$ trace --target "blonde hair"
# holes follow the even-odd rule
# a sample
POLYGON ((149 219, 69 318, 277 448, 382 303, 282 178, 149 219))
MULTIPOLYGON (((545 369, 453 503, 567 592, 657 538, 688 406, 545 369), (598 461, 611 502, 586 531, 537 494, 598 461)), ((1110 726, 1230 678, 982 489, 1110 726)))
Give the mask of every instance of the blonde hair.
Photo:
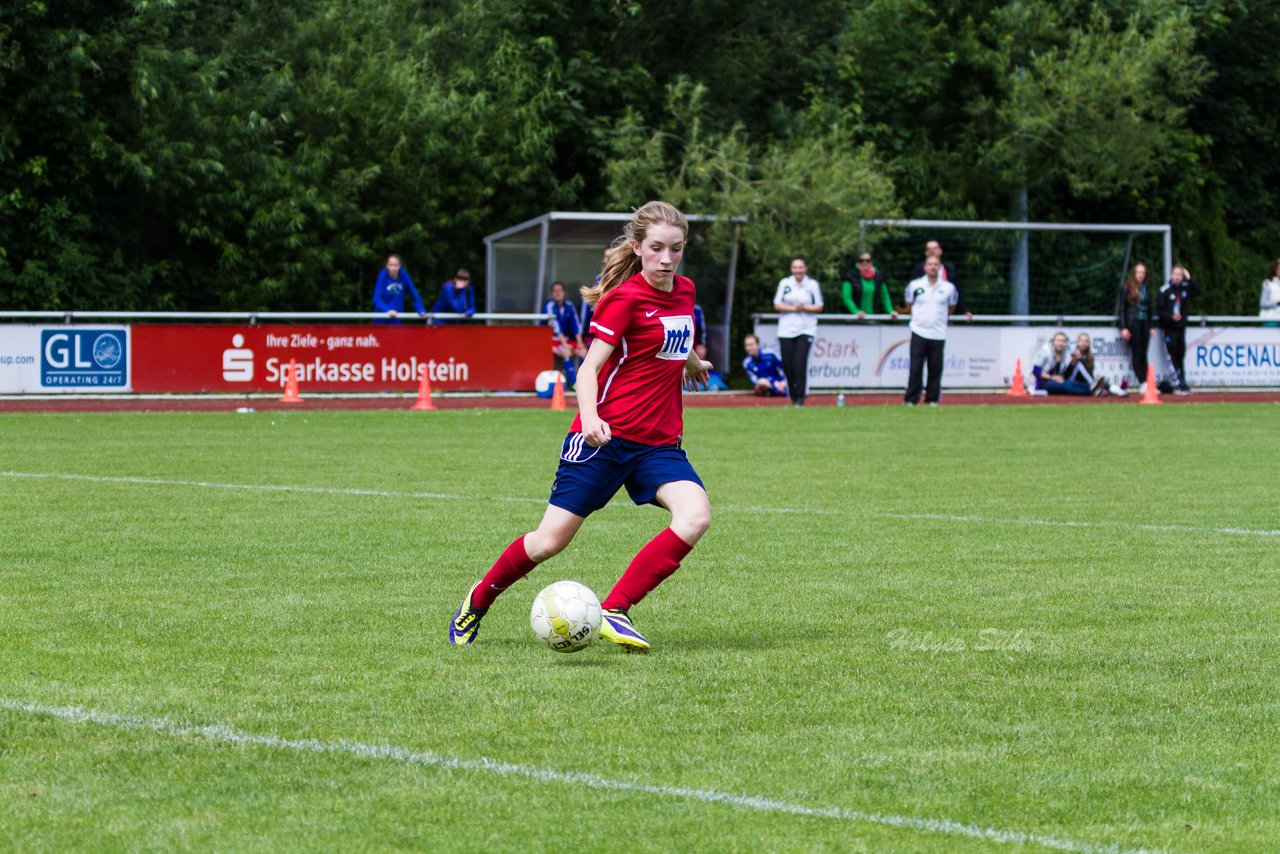
POLYGON ((688 219, 674 206, 661 201, 650 201, 635 210, 634 215, 625 225, 621 235, 614 240, 605 254, 604 264, 600 277, 593 286, 580 288, 582 299, 588 304, 597 305, 603 296, 641 271, 641 260, 634 252, 633 245, 643 241, 652 226, 665 224, 680 228, 686 240, 688 232, 688 219))

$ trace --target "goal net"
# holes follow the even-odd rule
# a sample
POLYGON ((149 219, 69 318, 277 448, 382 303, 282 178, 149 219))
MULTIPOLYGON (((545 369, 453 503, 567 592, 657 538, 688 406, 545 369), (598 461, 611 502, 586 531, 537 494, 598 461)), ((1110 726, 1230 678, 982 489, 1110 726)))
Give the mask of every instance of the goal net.
MULTIPOLYGON (((943 251, 943 260, 954 265, 967 308, 975 314, 1106 315, 1113 313, 1117 289, 1128 271, 1136 262, 1147 265, 1150 282, 1163 282, 1169 265, 1170 229, 1164 225, 1104 225, 906 220, 868 220, 861 222, 862 244, 871 251, 878 269, 884 272, 896 303, 914 268, 923 259, 926 242, 936 239, 943 251)), ((853 267, 852 257, 840 273, 853 267)))

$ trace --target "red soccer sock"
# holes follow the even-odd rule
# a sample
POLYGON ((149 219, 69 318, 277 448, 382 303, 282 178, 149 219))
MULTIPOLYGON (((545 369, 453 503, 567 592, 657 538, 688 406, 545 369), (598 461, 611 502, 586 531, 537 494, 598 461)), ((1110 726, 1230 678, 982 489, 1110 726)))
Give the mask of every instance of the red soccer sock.
POLYGON ((678 569, 683 558, 689 554, 693 547, 685 542, 670 528, 666 528, 638 552, 622 576, 602 603, 602 607, 607 610, 626 609, 640 602, 644 597, 678 569))
POLYGON ((527 556, 523 535, 510 544, 477 586, 472 595, 472 606, 476 608, 488 608, 502 592, 531 571, 538 564, 527 556))

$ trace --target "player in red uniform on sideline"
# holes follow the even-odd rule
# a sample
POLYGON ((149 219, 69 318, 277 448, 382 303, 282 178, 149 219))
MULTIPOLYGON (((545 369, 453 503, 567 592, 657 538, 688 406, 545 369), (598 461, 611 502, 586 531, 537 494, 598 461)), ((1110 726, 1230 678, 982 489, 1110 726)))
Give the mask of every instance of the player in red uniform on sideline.
POLYGON ((688 221, 673 205, 653 200, 640 207, 608 251, 600 281, 581 292, 585 301, 596 306, 590 327, 594 337, 580 370, 576 388, 579 411, 564 442, 548 505, 539 528, 514 540, 484 577, 469 592, 450 623, 449 638, 452 644, 473 644, 482 618, 501 592, 568 545, 589 514, 604 506, 623 485, 635 504, 656 504, 671 512, 671 524, 640 550, 603 602, 601 636, 631 651, 648 651, 650 644, 632 625, 627 611, 674 572, 710 525, 710 505, 705 489, 682 449, 682 388, 705 387, 712 365, 696 355, 693 337, 694 282, 676 274, 687 241, 688 221))

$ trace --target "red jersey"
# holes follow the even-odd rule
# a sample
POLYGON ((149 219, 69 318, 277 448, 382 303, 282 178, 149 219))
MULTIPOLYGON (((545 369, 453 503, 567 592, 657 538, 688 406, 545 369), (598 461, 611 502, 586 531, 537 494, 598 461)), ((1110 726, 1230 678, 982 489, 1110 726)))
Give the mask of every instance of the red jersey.
MULTIPOLYGON (((675 274, 670 293, 653 288, 639 272, 603 297, 596 307, 590 325, 590 334, 616 347, 598 375, 598 415, 610 427, 611 435, 649 445, 675 444, 681 440, 683 428, 682 388, 685 365, 693 346, 695 286, 692 280, 675 274)), ((575 417, 571 431, 581 431, 581 417, 575 417)))

